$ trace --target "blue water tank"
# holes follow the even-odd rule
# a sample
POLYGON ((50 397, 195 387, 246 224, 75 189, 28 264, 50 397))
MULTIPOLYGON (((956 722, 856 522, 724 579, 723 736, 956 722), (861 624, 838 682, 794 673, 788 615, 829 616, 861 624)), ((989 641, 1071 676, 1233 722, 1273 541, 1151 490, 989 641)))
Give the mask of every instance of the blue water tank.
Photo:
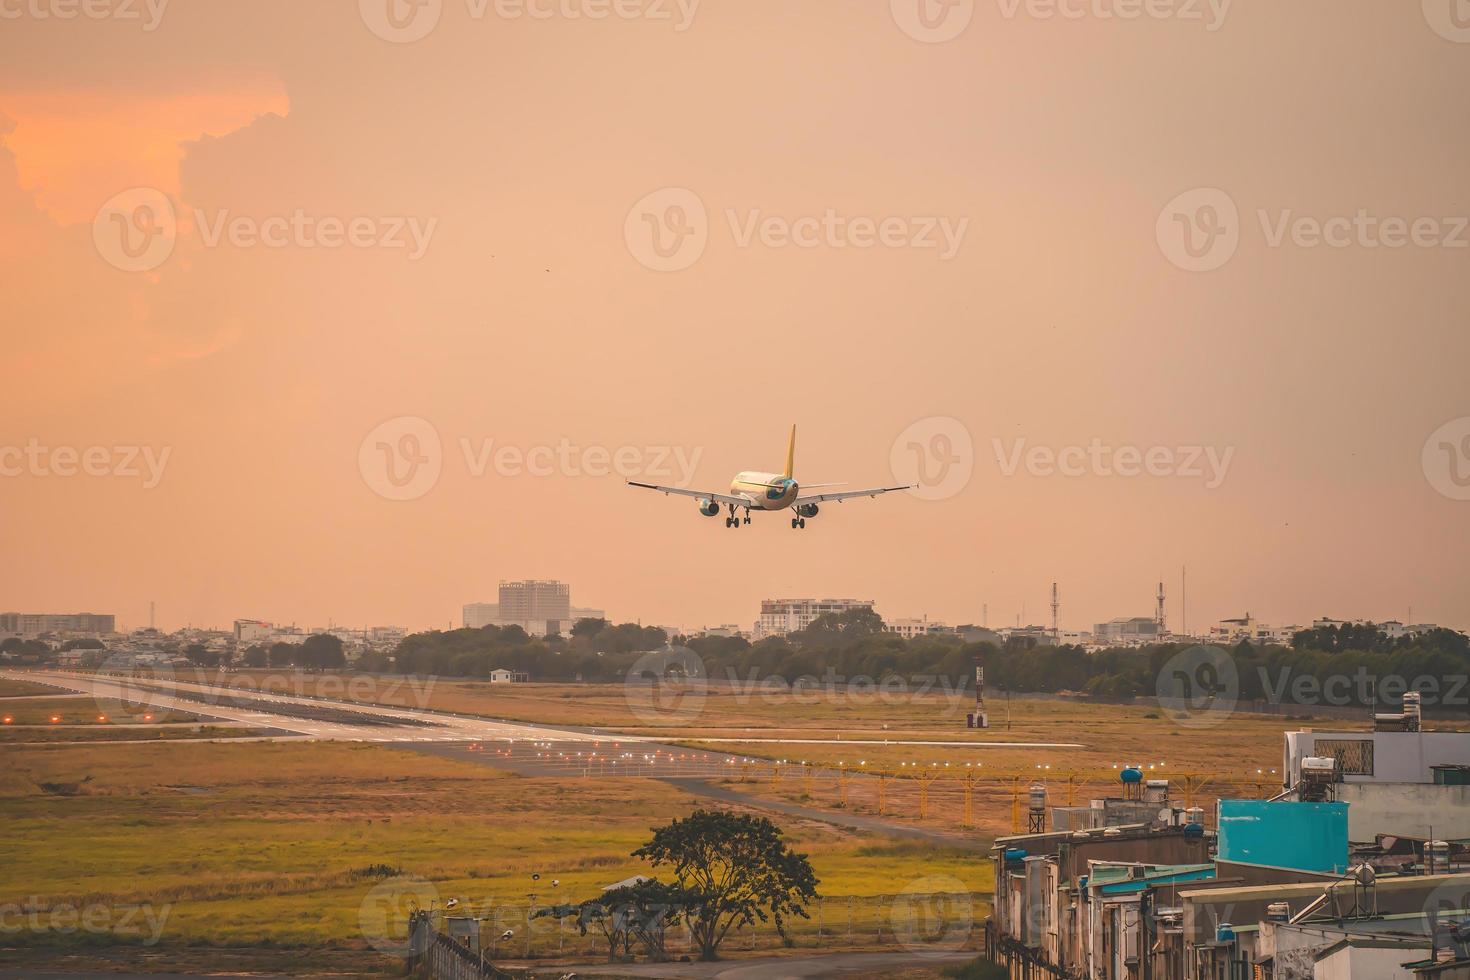
POLYGON ((1219 942, 1232 942, 1236 939, 1232 924, 1228 923, 1220 923, 1217 928, 1216 939, 1219 942))
POLYGON ((1005 863, 1019 862, 1025 859, 1028 855, 1027 850, 1016 848, 1009 848, 1003 852, 1003 859, 1005 863))
POLYGON ((1127 767, 1121 771, 1120 778, 1123 783, 1140 783, 1143 779, 1143 773, 1141 769, 1137 767, 1127 767))

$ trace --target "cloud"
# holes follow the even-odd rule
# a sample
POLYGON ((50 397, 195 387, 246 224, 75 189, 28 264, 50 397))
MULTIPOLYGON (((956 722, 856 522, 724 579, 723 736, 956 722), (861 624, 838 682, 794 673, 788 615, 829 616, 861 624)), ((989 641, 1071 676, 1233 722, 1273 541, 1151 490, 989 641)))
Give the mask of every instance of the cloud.
POLYGON ((290 112, 290 100, 280 79, 263 75, 247 74, 227 81, 212 80, 183 89, 132 91, 102 87, 85 89, 59 88, 12 91, 0 107, 10 124, 8 132, 0 125, 0 141, 14 155, 17 184, 34 197, 37 207, 60 226, 91 222, 101 202, 130 187, 153 187, 178 200, 181 196, 180 165, 190 142, 204 137, 228 135, 266 114, 285 115, 290 112))

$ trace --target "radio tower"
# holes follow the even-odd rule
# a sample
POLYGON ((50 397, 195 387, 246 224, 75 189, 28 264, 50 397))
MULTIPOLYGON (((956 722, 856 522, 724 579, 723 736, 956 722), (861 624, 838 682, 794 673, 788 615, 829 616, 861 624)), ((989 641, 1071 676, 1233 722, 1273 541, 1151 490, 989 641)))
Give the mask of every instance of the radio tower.
POLYGON ((1059 592, 1057 583, 1053 581, 1051 592, 1051 630, 1054 638, 1059 636, 1059 592))
POLYGON ((1165 589, 1164 584, 1161 579, 1158 584, 1157 601, 1157 610, 1156 617, 1159 635, 1162 638, 1166 631, 1165 598, 1165 589))

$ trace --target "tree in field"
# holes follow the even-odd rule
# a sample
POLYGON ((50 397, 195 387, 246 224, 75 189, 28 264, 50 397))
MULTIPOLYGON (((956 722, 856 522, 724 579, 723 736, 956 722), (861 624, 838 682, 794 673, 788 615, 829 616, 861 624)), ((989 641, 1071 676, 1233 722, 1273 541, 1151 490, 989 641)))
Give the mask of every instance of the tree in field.
POLYGON ((295 645, 282 641, 278 641, 271 646, 268 651, 269 666, 273 667, 290 666, 295 660, 297 656, 297 650, 295 645))
POLYGON ((268 649, 258 644, 247 647, 242 656, 243 665, 248 668, 256 668, 265 667, 268 662, 268 649))
POLYGON ((559 919, 575 919, 582 935, 587 935, 589 924, 597 926, 607 944, 609 962, 630 961, 634 942, 639 944, 650 961, 663 962, 667 960, 666 931, 688 907, 689 898, 680 888, 650 878, 606 891, 599 897, 577 904, 558 905, 535 912, 533 918, 550 916, 559 919))
POLYGON ((300 648, 297 664, 302 667, 320 669, 339 668, 345 666, 345 657, 341 638, 331 634, 313 634, 305 639, 300 648))
POLYGON ((184 651, 185 656, 191 664, 202 667, 217 666, 220 661, 219 653, 211 650, 202 644, 195 643, 187 646, 184 651))
POLYGON ((731 928, 771 920, 785 940, 784 922, 788 915, 808 917, 805 905, 816 898, 817 879, 806 856, 788 849, 778 828, 766 818, 702 809, 655 830, 653 839, 632 855, 649 861, 654 867, 670 865, 687 905, 681 915, 700 951, 700 960, 713 960, 731 928))

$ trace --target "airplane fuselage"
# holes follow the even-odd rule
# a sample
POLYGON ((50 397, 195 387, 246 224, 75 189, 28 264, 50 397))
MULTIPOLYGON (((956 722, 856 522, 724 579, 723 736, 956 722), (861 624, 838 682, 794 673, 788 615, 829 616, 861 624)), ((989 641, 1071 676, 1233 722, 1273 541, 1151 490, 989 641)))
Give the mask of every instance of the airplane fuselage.
POLYGON ((730 486, 731 495, 749 497, 753 509, 772 511, 785 509, 794 503, 799 493, 799 485, 794 479, 780 474, 751 471, 737 473, 730 486))

